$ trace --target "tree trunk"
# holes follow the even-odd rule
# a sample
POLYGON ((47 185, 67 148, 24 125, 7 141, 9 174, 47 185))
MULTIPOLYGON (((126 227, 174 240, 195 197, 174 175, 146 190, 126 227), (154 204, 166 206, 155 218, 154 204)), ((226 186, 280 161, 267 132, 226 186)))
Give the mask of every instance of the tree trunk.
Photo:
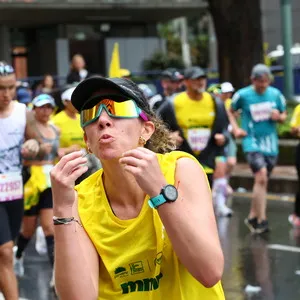
POLYGON ((260 0, 207 0, 209 5, 209 9, 213 19, 218 43, 218 61, 220 78, 220 82, 229 81, 233 84, 235 88, 240 88, 249 84, 250 80, 251 69, 255 64, 263 62, 263 47, 261 23, 261 17, 260 0))

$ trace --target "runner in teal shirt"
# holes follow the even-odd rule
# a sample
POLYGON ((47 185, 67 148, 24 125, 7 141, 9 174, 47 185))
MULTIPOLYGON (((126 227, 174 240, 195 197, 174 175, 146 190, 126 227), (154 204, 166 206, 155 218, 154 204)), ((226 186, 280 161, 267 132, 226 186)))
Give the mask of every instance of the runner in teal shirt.
POLYGON ((278 89, 270 86, 272 76, 269 68, 261 63, 253 67, 251 75, 252 85, 237 91, 232 100, 231 111, 229 115, 230 120, 233 127, 233 132, 236 137, 242 138, 242 148, 254 176, 253 197, 249 215, 244 221, 252 233, 261 234, 269 231, 268 221, 266 215, 266 196, 267 192, 268 178, 276 164, 278 153, 278 137, 276 127, 276 122, 284 122, 286 118, 286 109, 285 98, 278 89), (239 128, 236 121, 234 112, 241 111, 241 128, 239 128))
POLYGON ((263 94, 258 94, 253 86, 251 85, 236 92, 232 100, 232 109, 235 111, 241 109, 241 128, 247 132, 247 136, 243 139, 242 144, 244 153, 253 152, 259 152, 267 156, 278 156, 278 138, 276 126, 276 122, 271 119, 272 110, 276 109, 282 114, 286 109, 285 98, 278 89, 268 86, 263 94))

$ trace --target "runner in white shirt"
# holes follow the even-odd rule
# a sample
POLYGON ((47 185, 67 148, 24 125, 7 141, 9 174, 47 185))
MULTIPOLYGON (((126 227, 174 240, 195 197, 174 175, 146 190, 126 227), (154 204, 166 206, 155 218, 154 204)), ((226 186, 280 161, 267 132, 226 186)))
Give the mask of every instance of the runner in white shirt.
POLYGON ((30 113, 26 111, 26 106, 13 100, 16 90, 16 77, 13 67, 4 62, 0 62, 0 289, 3 294, 5 299, 14 300, 18 299, 18 291, 17 282, 13 268, 13 250, 14 241, 19 232, 23 214, 23 190, 22 167, 21 154, 25 157, 34 157, 37 153, 39 149, 38 141, 33 140, 29 140, 23 145, 26 133, 26 120, 30 113))

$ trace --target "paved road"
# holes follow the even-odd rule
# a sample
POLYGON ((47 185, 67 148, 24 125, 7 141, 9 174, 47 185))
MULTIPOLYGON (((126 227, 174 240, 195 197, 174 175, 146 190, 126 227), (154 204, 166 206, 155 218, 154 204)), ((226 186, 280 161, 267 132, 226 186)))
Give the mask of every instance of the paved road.
MULTIPOLYGON (((235 216, 231 219, 219 219, 218 222, 220 237, 225 256, 225 269, 223 281, 226 299, 233 300, 300 300, 300 231, 291 229, 287 221, 287 217, 292 209, 292 203, 288 203, 276 201, 270 201, 269 210, 269 215, 272 231, 268 236, 262 237, 258 237, 251 236, 243 223, 244 217, 246 216, 249 205, 249 200, 244 198, 235 199, 233 207, 235 211, 235 216), (254 293, 245 293, 245 287, 254 293)), ((25 261, 25 277, 19 280, 20 286, 20 296, 26 299, 33 300, 55 300, 53 292, 48 287, 51 275, 51 271, 47 260, 47 256, 43 257, 38 255, 35 251, 32 243, 27 251, 25 261)))

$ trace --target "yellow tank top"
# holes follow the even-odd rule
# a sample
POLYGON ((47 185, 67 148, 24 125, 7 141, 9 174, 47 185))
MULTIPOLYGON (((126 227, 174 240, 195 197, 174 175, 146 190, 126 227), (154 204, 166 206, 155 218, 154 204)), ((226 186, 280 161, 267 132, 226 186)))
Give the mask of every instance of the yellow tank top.
POLYGON ((225 100, 225 107, 227 111, 229 111, 231 107, 232 100, 233 99, 229 98, 225 100))
MULTIPOLYGON (((194 100, 190 98, 187 92, 183 92, 174 98, 174 109, 176 117, 177 122, 183 132, 184 136, 192 150, 197 155, 206 147, 209 140, 211 136, 211 131, 215 118, 215 106, 214 101, 212 97, 209 93, 205 92, 203 94, 203 98, 200 100, 194 100)), ((213 173, 213 169, 203 166, 206 173, 213 173)))
POLYGON ((298 104, 295 108, 290 122, 290 126, 293 127, 299 127, 300 125, 300 104, 298 104))
MULTIPOLYGON (((115 216, 107 200, 102 180, 103 169, 101 169, 89 177, 77 186, 79 206, 79 214, 83 225, 101 258, 100 263, 99 293, 98 300, 163 300, 167 299, 178 300, 194 300, 199 299, 208 300, 225 299, 221 282, 210 288, 206 288, 195 279, 179 261, 174 251, 157 211, 148 206, 149 195, 145 198, 143 206, 138 217, 128 220, 121 220, 115 216)), ((176 160, 182 157, 188 157, 197 160, 191 156, 183 152, 176 151, 171 153, 157 156, 164 175, 169 184, 174 184, 174 179, 176 160)))
POLYGON ((76 144, 84 148, 86 147, 85 144, 83 137, 83 131, 80 125, 80 116, 78 113, 76 119, 73 119, 68 116, 65 111, 61 111, 61 112, 54 116, 51 120, 53 124, 59 128, 61 132, 60 137, 60 147, 64 148, 69 147, 76 144))

